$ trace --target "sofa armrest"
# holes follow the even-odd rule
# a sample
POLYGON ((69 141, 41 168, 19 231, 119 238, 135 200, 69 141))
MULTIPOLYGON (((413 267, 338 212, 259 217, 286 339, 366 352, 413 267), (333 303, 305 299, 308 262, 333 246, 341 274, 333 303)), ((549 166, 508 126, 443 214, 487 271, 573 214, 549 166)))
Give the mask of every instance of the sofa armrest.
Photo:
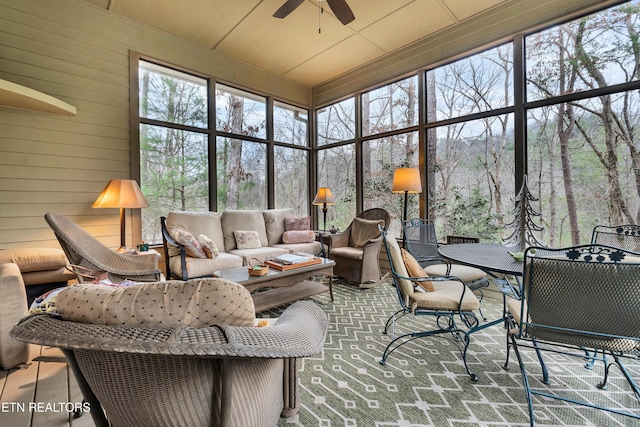
POLYGON ((171 279, 172 276, 170 265, 169 245, 176 247, 180 252, 182 276, 181 278, 176 275, 172 275, 185 281, 188 279, 188 273, 186 263, 186 248, 175 240, 170 234, 166 226, 166 217, 162 216, 160 217, 163 242, 163 246, 165 257, 165 266, 167 279, 171 279))
POLYGON ((350 234, 350 228, 347 228, 344 232, 337 234, 330 234, 326 235, 328 238, 329 254, 331 249, 339 247, 345 247, 349 246, 350 234))

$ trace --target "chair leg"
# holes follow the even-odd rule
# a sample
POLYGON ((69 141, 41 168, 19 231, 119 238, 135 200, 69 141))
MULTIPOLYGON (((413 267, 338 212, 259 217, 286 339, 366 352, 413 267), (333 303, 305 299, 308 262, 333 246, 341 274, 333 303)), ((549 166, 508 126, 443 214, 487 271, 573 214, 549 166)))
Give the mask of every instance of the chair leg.
POLYGON ((540 349, 537 343, 534 339, 533 341, 533 345, 535 349, 542 370, 543 376, 542 382, 545 384, 549 384, 549 377, 548 370, 545 363, 540 349))
MULTIPOLYGON (((443 315, 438 317, 437 322, 439 329, 430 331, 412 332, 404 334, 394 338, 386 347, 380 362, 381 365, 386 365, 386 360, 394 351, 415 339, 425 337, 450 333, 454 335, 454 342, 462 341, 465 346, 461 349, 458 347, 461 353, 465 369, 471 380, 475 382, 479 379, 476 374, 472 373, 468 367, 466 356, 470 341, 469 335, 464 331, 457 328, 452 315, 443 315), (447 326, 443 327, 439 324, 442 317, 448 317, 447 326)), ((395 321, 395 315, 405 310, 398 310, 387 322, 393 318, 395 321)), ((408 313, 404 312, 401 317, 408 313)), ((393 335, 395 337, 395 330, 393 335)))
POLYGON ((523 384, 525 388, 525 393, 527 401, 530 421, 530 426, 534 427, 535 423, 531 390, 525 366, 521 355, 519 350, 517 346, 516 339, 514 335, 510 335, 511 343, 511 348, 512 346, 520 367, 523 380, 523 384))

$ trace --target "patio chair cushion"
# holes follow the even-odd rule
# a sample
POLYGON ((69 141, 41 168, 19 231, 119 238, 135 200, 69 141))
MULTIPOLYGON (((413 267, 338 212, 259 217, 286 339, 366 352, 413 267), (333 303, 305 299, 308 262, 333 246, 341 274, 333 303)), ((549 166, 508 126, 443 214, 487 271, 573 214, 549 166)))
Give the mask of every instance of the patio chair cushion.
MULTIPOLYGON (((429 277, 428 275, 413 256, 406 250, 403 248, 401 248, 402 259, 403 261, 409 277, 416 278, 424 278, 429 277)), ((431 292, 435 291, 434 290, 433 283, 429 281, 416 281, 413 283, 426 291, 431 292)))
MULTIPOLYGON (((401 249, 394 237, 387 235, 386 240, 391 262, 396 275, 404 277, 409 277, 409 276, 402 258, 401 249)), ((414 292, 414 287, 411 281, 397 276, 396 281, 397 286, 399 286, 401 294, 405 296, 411 296, 414 292)))
MULTIPOLYGON (((486 273, 482 270, 478 268, 456 264, 452 264, 449 273, 450 276, 456 276, 466 283, 475 281, 486 277, 486 273)), ((424 268, 425 271, 428 275, 441 277, 447 275, 447 264, 437 264, 435 265, 431 265, 424 268)))
MULTIPOLYGON (((460 296, 461 286, 467 286, 457 281, 444 281, 440 282, 433 282, 434 292, 416 292, 411 295, 409 300, 411 305, 415 305, 416 308, 449 310, 458 310, 458 305, 460 301, 460 296)), ((461 311, 471 311, 479 309, 480 304, 477 298, 471 290, 467 288, 460 307, 461 311)))
POLYGON ((109 286, 86 284, 71 286, 59 293, 57 299, 57 310, 63 319, 84 323, 107 325, 141 326, 146 328, 167 329, 183 326, 198 328, 216 325, 252 326, 255 321, 255 309, 250 293, 242 285, 217 277, 185 281, 171 281, 150 283, 118 288, 109 286))
POLYGON ((356 217, 353 221, 350 236, 350 246, 357 248, 362 248, 369 240, 377 238, 380 234, 378 226, 384 226, 384 220, 369 220, 356 217))

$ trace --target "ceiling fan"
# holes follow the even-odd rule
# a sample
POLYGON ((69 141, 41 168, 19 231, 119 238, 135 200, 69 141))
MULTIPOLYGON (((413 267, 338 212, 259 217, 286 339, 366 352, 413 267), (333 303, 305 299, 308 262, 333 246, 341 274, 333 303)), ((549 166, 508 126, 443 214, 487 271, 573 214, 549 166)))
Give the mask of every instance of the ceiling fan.
MULTIPOLYGON (((326 0, 329 6, 335 15, 342 24, 346 25, 354 20, 355 16, 346 2, 346 0, 326 0)), ((303 3, 304 0, 286 0, 284 4, 272 15, 277 18, 283 18, 290 14, 294 10, 303 3)))

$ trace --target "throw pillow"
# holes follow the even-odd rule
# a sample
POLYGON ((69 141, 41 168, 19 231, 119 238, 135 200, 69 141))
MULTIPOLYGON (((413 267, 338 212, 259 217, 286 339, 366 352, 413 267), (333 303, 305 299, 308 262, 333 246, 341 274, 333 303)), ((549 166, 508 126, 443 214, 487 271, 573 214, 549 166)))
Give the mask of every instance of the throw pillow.
POLYGON ((201 233, 197 238, 198 242, 200 243, 207 257, 207 258, 214 259, 219 255, 219 250, 216 244, 207 236, 201 233))
POLYGON ((198 241, 197 238, 187 231, 182 229, 174 229, 173 232, 173 237, 177 242, 185 247, 186 253, 189 256, 195 258, 207 258, 206 254, 202 246, 198 241))
POLYGON ((355 217, 352 223, 350 235, 350 246, 357 248, 362 248, 368 240, 374 239, 380 236, 380 231, 378 227, 379 225, 384 226, 384 220, 368 220, 355 217))
MULTIPOLYGON (((403 248, 401 250, 402 258, 406 268, 409 277, 416 278, 423 278, 428 277, 428 275, 413 256, 409 252, 403 248)), ((435 290, 432 282, 428 281, 414 281, 414 284, 419 287, 426 291, 431 292, 435 290)))
POLYGON ((285 218, 284 221, 285 231, 308 230, 310 230, 310 221, 311 219, 309 215, 305 217, 301 217, 285 218))
POLYGON ((254 230, 250 230, 246 231, 242 230, 236 230, 233 232, 236 242, 237 249, 254 249, 262 247, 258 232, 259 231, 254 230))
POLYGON ((307 243, 315 241, 315 233, 311 230, 290 230, 284 232, 282 239, 283 243, 287 243, 291 244, 296 243, 307 243))

